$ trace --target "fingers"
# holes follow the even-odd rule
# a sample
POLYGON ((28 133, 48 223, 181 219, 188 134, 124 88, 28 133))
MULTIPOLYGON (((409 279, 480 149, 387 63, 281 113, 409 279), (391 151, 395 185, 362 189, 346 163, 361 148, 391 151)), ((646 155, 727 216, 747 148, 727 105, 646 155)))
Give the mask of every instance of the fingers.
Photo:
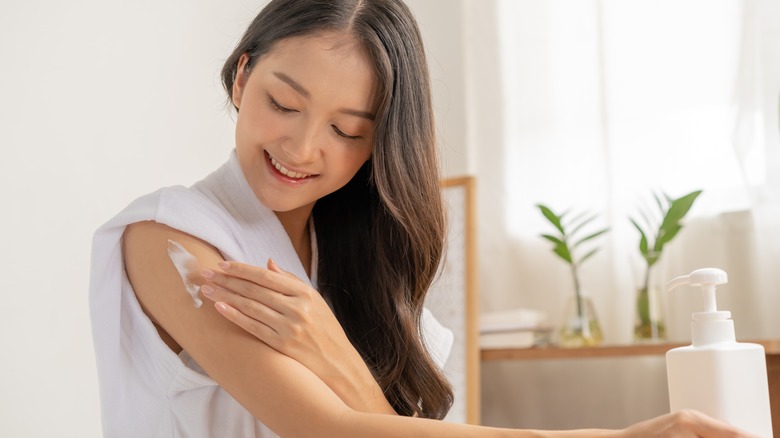
POLYGON ((213 301, 225 303, 238 310, 244 314, 273 328, 277 327, 281 318, 280 312, 262 302, 236 294, 218 287, 207 285, 201 286, 201 291, 205 297, 213 301))
POLYGON ((259 311, 254 309, 253 302, 257 302, 274 310, 279 313, 301 320, 307 313, 309 308, 317 305, 317 301, 323 298, 308 285, 301 281, 293 274, 283 270, 270 258, 267 269, 236 262, 220 262, 219 266, 227 272, 216 272, 212 270, 203 270, 202 275, 207 282, 202 290, 205 296, 213 301, 224 301, 251 317, 260 317, 254 313, 259 311), (223 291, 218 297, 208 296, 207 291, 214 291, 205 286, 215 286, 217 291, 223 291), (252 301, 239 300, 228 296, 231 292, 252 301))
POLYGON ((722 421, 715 419, 695 410, 681 410, 639 423, 625 430, 624 437, 684 437, 713 438, 748 438, 753 437, 722 421))
POLYGON ((290 272, 284 270, 271 258, 269 258, 267 263, 268 269, 275 272, 286 276, 286 277, 298 280, 299 279, 295 275, 290 272))
POLYGON ((694 410, 685 410, 671 414, 676 417, 677 423, 686 429, 691 431, 700 437, 735 437, 750 437, 733 426, 722 421, 718 420, 694 410))
MULTIPOLYGON (((221 290, 225 293, 232 292, 232 293, 263 304, 281 313, 285 307, 284 302, 285 296, 275 291, 258 285, 250 281, 215 272, 206 269, 201 275, 209 282, 201 287, 201 290, 207 298, 213 299, 206 294, 210 286, 215 286, 217 291, 221 290)), ((221 294, 220 299, 225 297, 221 294)))
POLYGON ((216 310, 226 318, 260 340, 273 348, 278 349, 279 337, 275 330, 260 321, 247 316, 235 308, 223 302, 217 302, 215 305, 216 310))
POLYGON ((236 262, 220 262, 219 266, 226 272, 217 272, 210 270, 203 271, 201 276, 208 281, 204 286, 216 286, 217 291, 222 290, 226 293, 233 293, 241 296, 251 301, 238 300, 225 295, 214 298, 207 295, 203 288, 204 296, 215 301, 224 301, 241 311, 249 317, 258 317, 268 314, 254 308, 258 303, 268 307, 296 321, 304 321, 310 319, 317 313, 314 309, 328 306, 318 292, 292 274, 281 269, 275 261, 269 259, 267 263, 268 269, 236 262))
POLYGON ((267 264, 268 269, 278 273, 284 273, 284 272, 272 258, 269 258, 267 264))
POLYGON ((242 263, 233 261, 227 262, 221 262, 218 264, 226 276, 245 280, 278 292, 287 295, 298 295, 307 285, 301 280, 293 274, 283 270, 269 258, 268 269, 242 263))

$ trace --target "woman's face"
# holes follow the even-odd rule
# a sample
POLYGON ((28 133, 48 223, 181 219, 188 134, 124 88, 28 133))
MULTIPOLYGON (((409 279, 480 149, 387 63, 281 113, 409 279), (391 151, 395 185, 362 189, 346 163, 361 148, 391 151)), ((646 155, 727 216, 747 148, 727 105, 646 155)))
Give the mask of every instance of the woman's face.
POLYGON ((236 148, 242 171, 257 197, 264 205, 279 213, 301 209, 308 214, 316 201, 344 186, 371 156, 376 107, 377 81, 369 57, 353 37, 340 33, 317 33, 312 35, 287 38, 276 43, 270 52, 260 58, 250 72, 245 72, 246 54, 240 59, 233 91, 233 102, 238 109, 236 129, 236 148))

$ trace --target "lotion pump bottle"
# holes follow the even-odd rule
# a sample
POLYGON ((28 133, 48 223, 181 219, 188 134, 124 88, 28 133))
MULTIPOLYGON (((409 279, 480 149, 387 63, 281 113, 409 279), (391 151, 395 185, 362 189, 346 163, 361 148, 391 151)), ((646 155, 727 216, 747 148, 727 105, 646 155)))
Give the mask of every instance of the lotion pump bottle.
POLYGON ((666 354, 666 359, 670 406, 672 412, 687 409, 694 409, 761 437, 772 437, 772 429, 765 355, 763 345, 736 342, 734 324, 729 311, 717 311, 715 286, 727 283, 727 273, 719 269, 706 268, 694 271, 688 275, 673 279, 666 287, 670 290, 682 285, 701 286, 704 307, 703 311, 692 314, 691 331, 692 345, 669 350, 666 354))

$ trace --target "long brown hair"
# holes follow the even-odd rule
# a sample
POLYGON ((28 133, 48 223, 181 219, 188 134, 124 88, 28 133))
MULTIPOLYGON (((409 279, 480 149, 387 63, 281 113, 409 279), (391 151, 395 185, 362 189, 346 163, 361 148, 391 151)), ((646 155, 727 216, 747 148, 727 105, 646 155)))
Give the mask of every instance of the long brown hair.
POLYGON ((336 316, 353 344, 369 366, 391 404, 399 414, 442 419, 453 403, 452 389, 430 356, 422 340, 420 324, 425 295, 433 280, 442 256, 445 233, 444 215, 440 190, 429 77, 422 39, 412 14, 402 0, 272 0, 256 17, 225 64, 222 73, 223 83, 230 97, 240 55, 249 54, 248 70, 281 39, 325 30, 350 32, 365 48, 373 61, 380 86, 380 104, 376 115, 372 157, 343 188, 317 201, 313 211, 319 254, 318 276, 320 292, 331 301, 336 316))

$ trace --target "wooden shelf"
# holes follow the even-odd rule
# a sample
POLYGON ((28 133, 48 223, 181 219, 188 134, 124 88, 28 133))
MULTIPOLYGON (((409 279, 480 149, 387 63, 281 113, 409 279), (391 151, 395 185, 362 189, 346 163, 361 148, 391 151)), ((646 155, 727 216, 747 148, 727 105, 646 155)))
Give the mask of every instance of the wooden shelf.
MULTIPOLYGON (((594 347, 572 348, 545 347, 519 348, 481 348, 481 361, 512 360, 555 359, 596 358, 609 358, 629 356, 663 355, 670 349, 682 346, 689 345, 689 343, 650 343, 646 344, 620 345, 610 345, 594 347)), ((763 345, 768 356, 780 354, 780 340, 747 340, 739 342, 749 342, 763 345)))

